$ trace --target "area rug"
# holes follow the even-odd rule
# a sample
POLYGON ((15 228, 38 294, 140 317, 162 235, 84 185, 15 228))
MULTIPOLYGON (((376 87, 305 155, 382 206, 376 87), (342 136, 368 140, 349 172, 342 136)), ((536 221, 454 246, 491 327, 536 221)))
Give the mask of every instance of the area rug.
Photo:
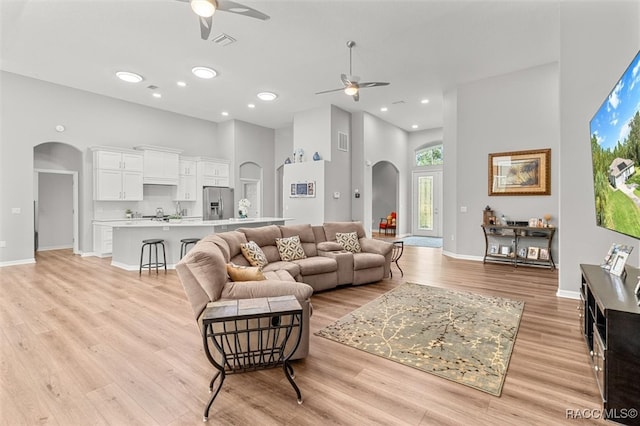
POLYGON ((524 306, 524 302, 410 283, 405 283, 345 316, 314 334, 477 389, 496 396, 500 396, 524 306))
POLYGON ((441 248, 443 244, 442 238, 432 237, 412 236, 401 238, 405 245, 410 246, 428 247, 435 248, 441 248))

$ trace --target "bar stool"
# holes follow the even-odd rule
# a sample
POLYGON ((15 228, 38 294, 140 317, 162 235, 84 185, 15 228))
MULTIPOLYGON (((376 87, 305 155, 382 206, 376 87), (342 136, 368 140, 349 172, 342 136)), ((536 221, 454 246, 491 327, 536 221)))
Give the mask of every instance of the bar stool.
POLYGON ((152 266, 156 268, 156 273, 158 274, 158 267, 164 267, 166 273, 166 258, 164 240, 162 239, 147 239, 142 241, 141 253, 140 260, 139 275, 141 275, 142 269, 148 267, 150 274, 152 266), (148 263, 143 264, 143 260, 144 252, 145 247, 148 247, 149 255, 148 257, 149 259, 148 263), (161 263, 159 262, 158 253, 158 245, 162 246, 163 260, 165 260, 161 263), (155 262, 152 262, 152 248, 156 249, 155 250, 155 262))
POLYGON ((180 240, 182 244, 181 243, 180 254, 180 259, 186 254, 188 250, 188 246, 191 244, 196 244, 201 239, 197 238, 185 238, 180 240))

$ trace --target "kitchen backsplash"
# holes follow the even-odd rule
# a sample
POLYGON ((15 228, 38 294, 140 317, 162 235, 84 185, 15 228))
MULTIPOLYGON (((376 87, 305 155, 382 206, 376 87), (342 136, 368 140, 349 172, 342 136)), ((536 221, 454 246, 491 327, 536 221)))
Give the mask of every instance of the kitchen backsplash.
MULTIPOLYGON (((156 214, 156 209, 161 207, 166 215, 176 214, 177 202, 172 201, 174 187, 163 185, 144 185, 143 201, 131 201, 127 202, 119 201, 94 201, 94 220, 108 220, 124 218, 126 209, 130 209, 132 212, 141 214, 143 216, 152 216, 156 214)), ((201 216, 203 212, 194 212, 195 201, 180 201, 180 209, 186 210, 185 216, 201 216)))

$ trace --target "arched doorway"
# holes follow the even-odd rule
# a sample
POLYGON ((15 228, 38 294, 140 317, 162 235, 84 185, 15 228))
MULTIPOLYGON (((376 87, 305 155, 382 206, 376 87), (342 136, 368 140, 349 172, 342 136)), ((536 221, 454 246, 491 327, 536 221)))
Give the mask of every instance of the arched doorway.
POLYGON ((372 231, 378 231, 378 226, 381 218, 385 218, 392 212, 397 212, 397 230, 405 229, 407 225, 403 224, 402 217, 399 206, 399 170, 390 161, 381 161, 373 165, 372 170, 372 231))
POLYGON ((34 147, 34 251, 65 248, 72 248, 75 254, 80 254, 79 241, 79 182, 82 169, 82 153, 70 145, 58 142, 45 142, 34 147))

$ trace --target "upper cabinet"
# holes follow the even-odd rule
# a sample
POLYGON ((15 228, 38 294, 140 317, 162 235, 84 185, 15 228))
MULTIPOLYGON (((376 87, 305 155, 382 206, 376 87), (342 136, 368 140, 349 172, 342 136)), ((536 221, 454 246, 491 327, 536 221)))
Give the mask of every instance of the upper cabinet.
POLYGON ((144 163, 143 184, 178 185, 180 172, 179 155, 181 151, 175 149, 151 146, 137 146, 136 149, 142 151, 144 159, 144 163))
POLYGON ((196 172, 197 162, 195 159, 191 159, 186 157, 180 157, 179 162, 179 176, 196 176, 196 172))
POLYGON ((219 186, 228 187, 230 183, 229 163, 223 160, 211 159, 203 159, 198 162, 198 170, 202 175, 202 180, 203 186, 219 186))
POLYGON ((197 187, 196 177, 197 163, 196 159, 185 157, 180 157, 179 164, 179 180, 175 196, 172 200, 177 201, 196 201, 198 192, 197 187))
POLYGON ((101 201, 138 201, 143 199, 143 155, 135 151, 116 149, 101 147, 96 147, 93 153, 94 187, 94 200, 101 201))

